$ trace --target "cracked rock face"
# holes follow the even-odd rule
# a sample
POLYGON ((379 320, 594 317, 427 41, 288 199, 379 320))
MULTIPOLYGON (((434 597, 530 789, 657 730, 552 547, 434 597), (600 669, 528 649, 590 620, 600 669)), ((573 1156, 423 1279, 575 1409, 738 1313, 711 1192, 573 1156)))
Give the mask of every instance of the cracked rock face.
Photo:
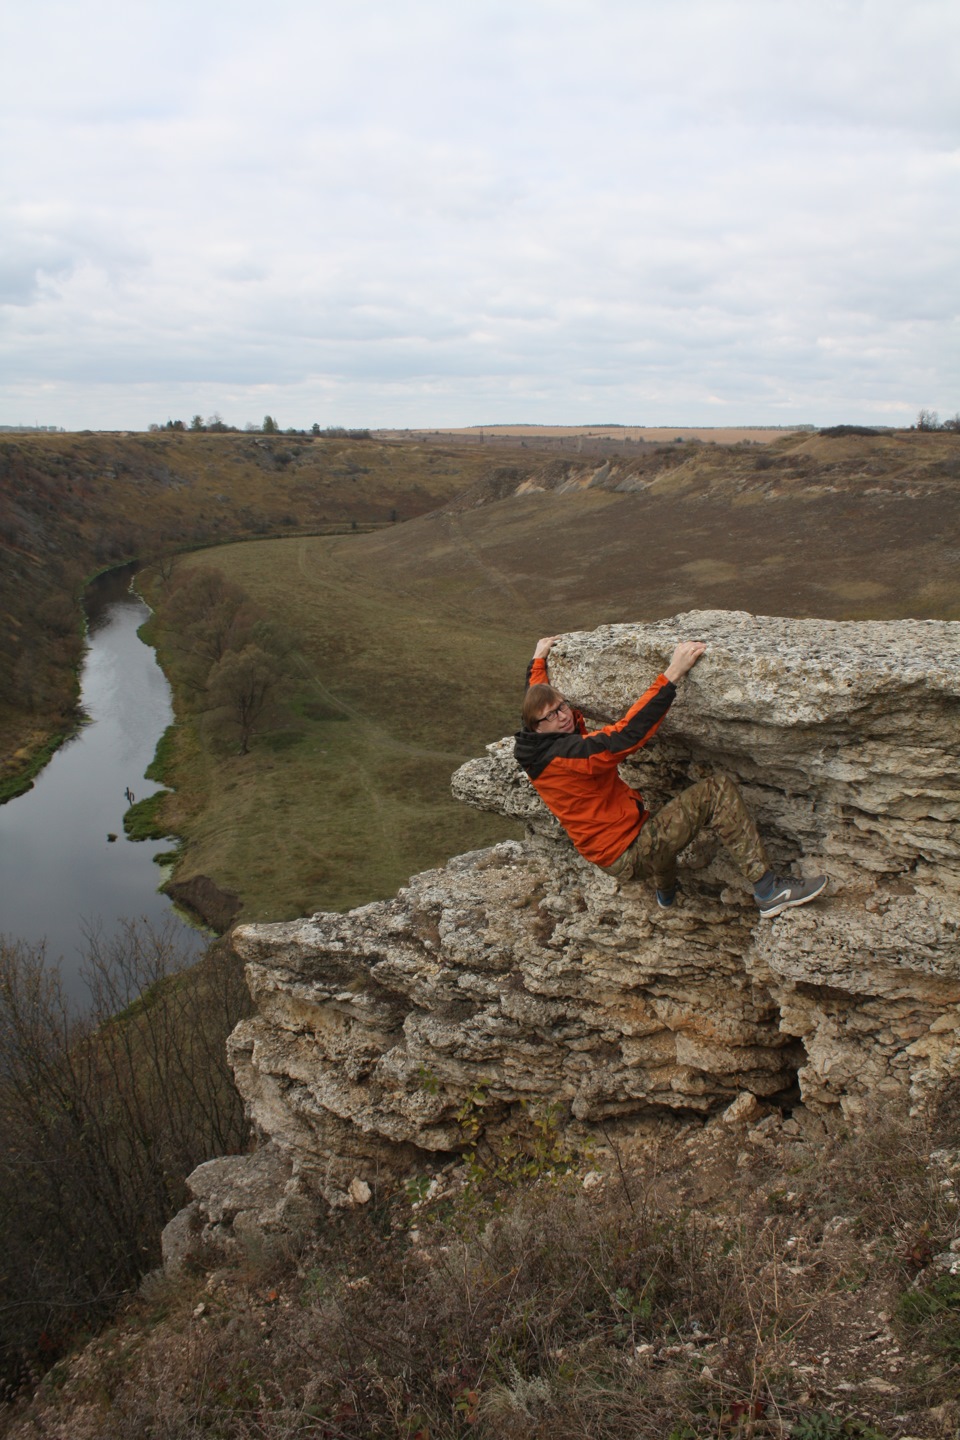
POLYGON ((652 809, 707 772, 724 769, 739 782, 778 870, 830 876, 825 898, 762 922, 746 885, 712 836, 700 837, 680 858, 681 899, 674 911, 660 912, 646 884, 620 884, 580 859, 515 764, 510 740, 499 741, 453 776, 459 800, 524 820, 527 838, 453 859, 444 869, 417 875, 394 900, 286 924, 241 926, 233 933, 259 1013, 236 1029, 229 1046, 237 1080, 259 1129, 289 1161, 289 1174, 333 1203, 350 1203, 356 1182, 403 1172, 461 1151, 479 1125, 494 1143, 549 1105, 562 1124, 581 1134, 723 1111, 743 1093, 851 1117, 886 1095, 918 1101, 960 1073, 960 624, 941 622, 853 623, 788 620, 709 610, 647 625, 619 625, 565 637, 550 656, 551 680, 598 723, 618 717, 666 663, 678 638, 706 640, 708 654, 686 680, 656 741, 622 768, 652 809))

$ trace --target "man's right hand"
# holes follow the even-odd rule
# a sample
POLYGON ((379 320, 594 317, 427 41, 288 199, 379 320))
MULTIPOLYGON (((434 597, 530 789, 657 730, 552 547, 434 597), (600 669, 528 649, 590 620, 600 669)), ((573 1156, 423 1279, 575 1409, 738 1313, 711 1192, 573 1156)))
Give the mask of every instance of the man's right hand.
POLYGON ((554 636, 543 637, 538 641, 534 651, 533 659, 546 658, 553 647, 561 637, 560 635, 552 635, 554 636))

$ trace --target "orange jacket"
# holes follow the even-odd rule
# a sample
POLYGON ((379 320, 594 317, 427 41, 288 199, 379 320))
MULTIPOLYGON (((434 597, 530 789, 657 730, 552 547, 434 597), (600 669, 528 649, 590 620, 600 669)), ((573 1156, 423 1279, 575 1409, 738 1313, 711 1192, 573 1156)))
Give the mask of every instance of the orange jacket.
MULTIPOLYGON (((676 686, 661 673, 618 723, 588 732, 581 714, 575 711, 576 732, 565 734, 521 730, 515 737, 515 756, 545 803, 563 826, 578 851, 595 865, 609 866, 629 847, 648 816, 640 793, 626 785, 617 772, 620 761, 649 741, 660 726, 676 694, 676 686)), ((527 684, 549 683, 546 660, 536 658, 528 669, 527 684)))

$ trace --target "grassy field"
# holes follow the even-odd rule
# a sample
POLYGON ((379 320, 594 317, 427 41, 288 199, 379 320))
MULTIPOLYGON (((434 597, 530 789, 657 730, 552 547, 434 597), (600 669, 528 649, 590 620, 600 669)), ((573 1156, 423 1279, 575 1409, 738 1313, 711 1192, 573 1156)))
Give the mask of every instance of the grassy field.
POLYGON ((270 615, 281 616, 301 637, 304 659, 299 700, 302 731, 261 738, 248 756, 218 757, 203 747, 194 728, 186 727, 178 740, 175 800, 167 806, 169 823, 188 843, 179 876, 202 873, 244 896, 243 919, 282 919, 322 909, 343 908, 390 895, 414 872, 444 862, 452 855, 520 832, 508 822, 465 809, 450 799, 449 776, 459 764, 517 726, 525 667, 535 640, 553 624, 566 628, 592 625, 620 614, 617 604, 569 595, 563 604, 539 594, 542 576, 515 576, 501 569, 455 513, 440 513, 386 532, 346 537, 311 537, 220 547, 182 562, 216 565, 270 615))
POLYGON ((300 696, 303 732, 262 738, 247 757, 218 758, 207 753, 189 729, 180 737, 170 824, 187 842, 179 877, 202 873, 245 898, 241 919, 281 919, 389 896, 411 873, 515 832, 509 822, 470 811, 449 799, 449 776, 460 762, 516 727, 525 664, 538 635, 627 619, 651 619, 703 607, 851 619, 960 618, 960 573, 946 536, 960 534, 960 488, 917 438, 913 447, 866 454, 863 442, 781 441, 782 457, 758 471, 742 452, 693 456, 638 494, 592 488, 511 495, 485 503, 449 502, 429 515, 373 533, 338 537, 303 537, 219 547, 186 560, 217 565, 269 614, 282 618, 300 634, 304 658, 300 696))
POLYGON ((297 701, 301 729, 265 736, 244 756, 216 756, 204 747, 192 725, 180 732, 177 750, 177 797, 167 810, 173 828, 187 838, 187 856, 179 874, 205 873, 244 896, 243 918, 287 918, 316 910, 350 906, 392 893, 414 871, 513 832, 507 824, 464 810, 449 798, 449 775, 482 741, 512 723, 502 706, 512 689, 516 710, 522 679, 526 638, 512 630, 495 608, 443 617, 429 586, 384 584, 362 536, 338 539, 309 538, 227 547, 197 558, 216 565, 270 614, 281 615, 300 637, 303 654, 297 701))

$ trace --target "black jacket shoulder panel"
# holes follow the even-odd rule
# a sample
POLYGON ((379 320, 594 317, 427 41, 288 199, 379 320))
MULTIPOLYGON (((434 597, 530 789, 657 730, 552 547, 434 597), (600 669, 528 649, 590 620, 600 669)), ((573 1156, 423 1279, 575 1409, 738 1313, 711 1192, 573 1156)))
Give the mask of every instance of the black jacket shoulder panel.
POLYGON ((584 759, 605 750, 612 749, 609 737, 599 732, 585 735, 575 732, 567 734, 550 733, 541 735, 534 732, 520 731, 515 736, 515 757, 524 770, 534 779, 543 771, 552 759, 560 757, 578 759, 584 759))

